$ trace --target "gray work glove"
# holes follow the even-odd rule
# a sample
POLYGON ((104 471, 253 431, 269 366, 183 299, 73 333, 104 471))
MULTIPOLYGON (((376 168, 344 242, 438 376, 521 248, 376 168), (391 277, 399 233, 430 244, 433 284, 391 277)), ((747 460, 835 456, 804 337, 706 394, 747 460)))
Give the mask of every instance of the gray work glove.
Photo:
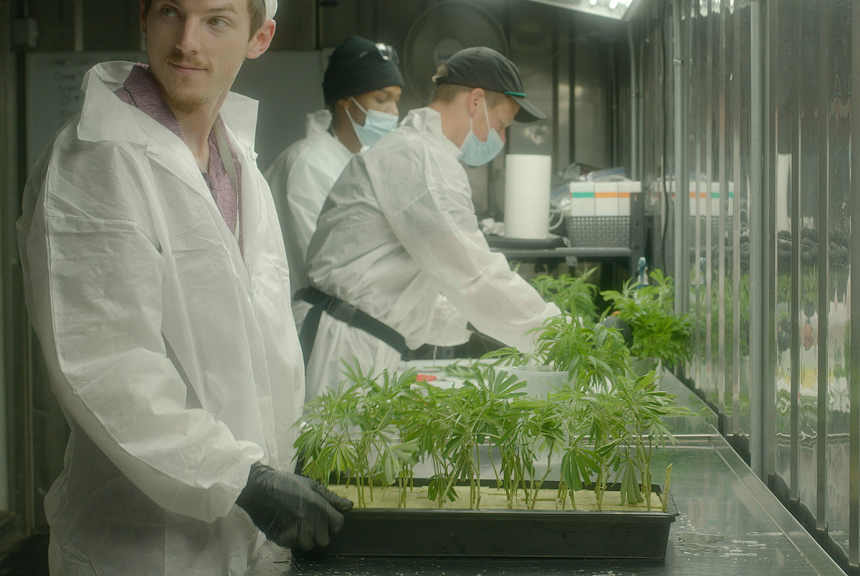
POLYGON ((330 540, 330 535, 340 531, 344 522, 342 513, 353 507, 353 502, 335 494, 316 481, 303 476, 279 471, 258 462, 252 465, 247 483, 236 503, 246 511, 256 526, 272 541, 281 546, 293 548, 297 546, 307 551, 316 546, 326 546, 330 540))

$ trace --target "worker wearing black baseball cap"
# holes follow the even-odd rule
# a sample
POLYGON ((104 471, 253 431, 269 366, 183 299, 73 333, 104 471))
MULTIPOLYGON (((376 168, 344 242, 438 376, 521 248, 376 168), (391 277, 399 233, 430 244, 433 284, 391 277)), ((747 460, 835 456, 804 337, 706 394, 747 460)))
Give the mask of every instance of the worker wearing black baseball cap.
POLYGON ((427 343, 449 346, 469 340, 468 322, 483 333, 529 354, 533 348, 533 334, 527 333, 560 312, 511 269, 504 255, 491 252, 477 223, 468 176, 461 162, 475 166, 487 163, 504 149, 506 127, 516 120, 531 121, 545 117, 528 101, 517 67, 500 53, 484 47, 465 49, 453 55, 434 76, 437 87, 429 107, 411 111, 401 125, 368 150, 352 158, 328 196, 308 251, 309 287, 299 295, 314 306, 301 325, 300 337, 306 358, 307 392, 311 397, 340 383, 343 363, 353 366, 356 359, 365 372, 397 371, 403 353, 427 343))
POLYGON ((461 148, 460 160, 471 166, 480 166, 492 160, 503 150, 505 141, 505 130, 513 121, 530 122, 546 118, 528 99, 517 67, 503 55, 488 47, 475 47, 460 50, 440 66, 434 78, 437 87, 432 99, 430 107, 440 112, 443 120, 443 131, 448 138, 461 148))
POLYGON ((547 118, 534 105, 529 102, 517 67, 508 59, 493 49, 486 47, 476 47, 460 50, 443 64, 434 79, 437 86, 452 85, 489 90, 509 97, 519 104, 520 108, 514 119, 526 123, 547 118))

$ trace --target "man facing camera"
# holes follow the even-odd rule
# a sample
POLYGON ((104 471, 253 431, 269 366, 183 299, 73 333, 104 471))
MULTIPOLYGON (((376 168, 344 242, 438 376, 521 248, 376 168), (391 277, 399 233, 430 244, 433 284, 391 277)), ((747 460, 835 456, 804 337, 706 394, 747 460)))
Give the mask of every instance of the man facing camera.
POLYGON ((245 58, 257 58, 267 50, 275 30, 276 0, 141 0, 140 16, 147 43, 149 67, 118 61, 95 66, 85 76, 82 114, 63 128, 38 163, 26 187, 18 233, 28 309, 45 356, 53 388, 71 428, 64 469, 45 499, 50 532, 49 561, 51 574, 243 575, 261 539, 258 528, 279 545, 309 547, 327 544, 352 503, 331 494, 319 484, 289 472, 296 422, 304 397, 302 359, 292 317, 287 262, 271 194, 254 161, 255 102, 229 92, 245 58))

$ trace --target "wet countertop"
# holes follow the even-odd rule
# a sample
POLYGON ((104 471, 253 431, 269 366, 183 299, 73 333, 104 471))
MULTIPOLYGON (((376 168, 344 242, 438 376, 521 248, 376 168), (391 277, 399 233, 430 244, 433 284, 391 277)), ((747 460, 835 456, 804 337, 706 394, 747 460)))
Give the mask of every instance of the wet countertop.
POLYGON ((679 404, 689 407, 697 415, 673 418, 669 426, 679 441, 678 445, 661 449, 655 454, 653 468, 655 481, 663 482, 661 470, 673 463, 672 493, 680 515, 671 528, 665 562, 589 560, 445 558, 338 558, 296 559, 284 550, 268 544, 261 553, 258 563, 249 574, 254 576, 321 575, 358 576, 484 576, 497 575, 514 576, 563 574, 601 576, 777 575, 781 576, 840 575, 844 573, 778 501, 717 432, 713 413, 692 393, 670 374, 661 379, 661 387, 677 396, 679 404))

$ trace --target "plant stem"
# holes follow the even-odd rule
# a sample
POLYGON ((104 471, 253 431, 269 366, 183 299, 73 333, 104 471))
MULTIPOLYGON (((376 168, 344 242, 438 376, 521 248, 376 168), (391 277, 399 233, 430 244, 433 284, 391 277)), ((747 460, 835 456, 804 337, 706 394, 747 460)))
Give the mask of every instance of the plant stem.
POLYGON ((595 485, 595 493, 597 502, 598 510, 602 511, 603 496, 605 491, 606 473, 606 469, 605 465, 601 463, 599 472, 597 477, 597 481, 595 485))
POLYGON ((481 474, 480 476, 481 465, 480 446, 476 446, 476 467, 475 465, 477 480, 477 487, 476 508, 480 510, 481 498, 481 474))
POLYGON ((663 510, 664 512, 668 511, 668 502, 672 470, 673 465, 669 464, 667 468, 666 474, 666 478, 665 489, 663 497, 663 510))
MULTIPOLYGON (((490 461, 492 466, 496 481, 497 488, 502 488, 502 481, 500 477, 500 471, 497 469, 495 461, 492 454, 491 445, 488 451, 490 461)), ((500 455, 502 452, 500 449, 500 455)))
POLYGON ((552 449, 549 452, 547 463, 547 469, 545 473, 537 485, 534 490, 534 494, 532 498, 531 509, 534 509, 536 504, 537 500, 538 493, 541 488, 549 475, 551 471, 552 449))

